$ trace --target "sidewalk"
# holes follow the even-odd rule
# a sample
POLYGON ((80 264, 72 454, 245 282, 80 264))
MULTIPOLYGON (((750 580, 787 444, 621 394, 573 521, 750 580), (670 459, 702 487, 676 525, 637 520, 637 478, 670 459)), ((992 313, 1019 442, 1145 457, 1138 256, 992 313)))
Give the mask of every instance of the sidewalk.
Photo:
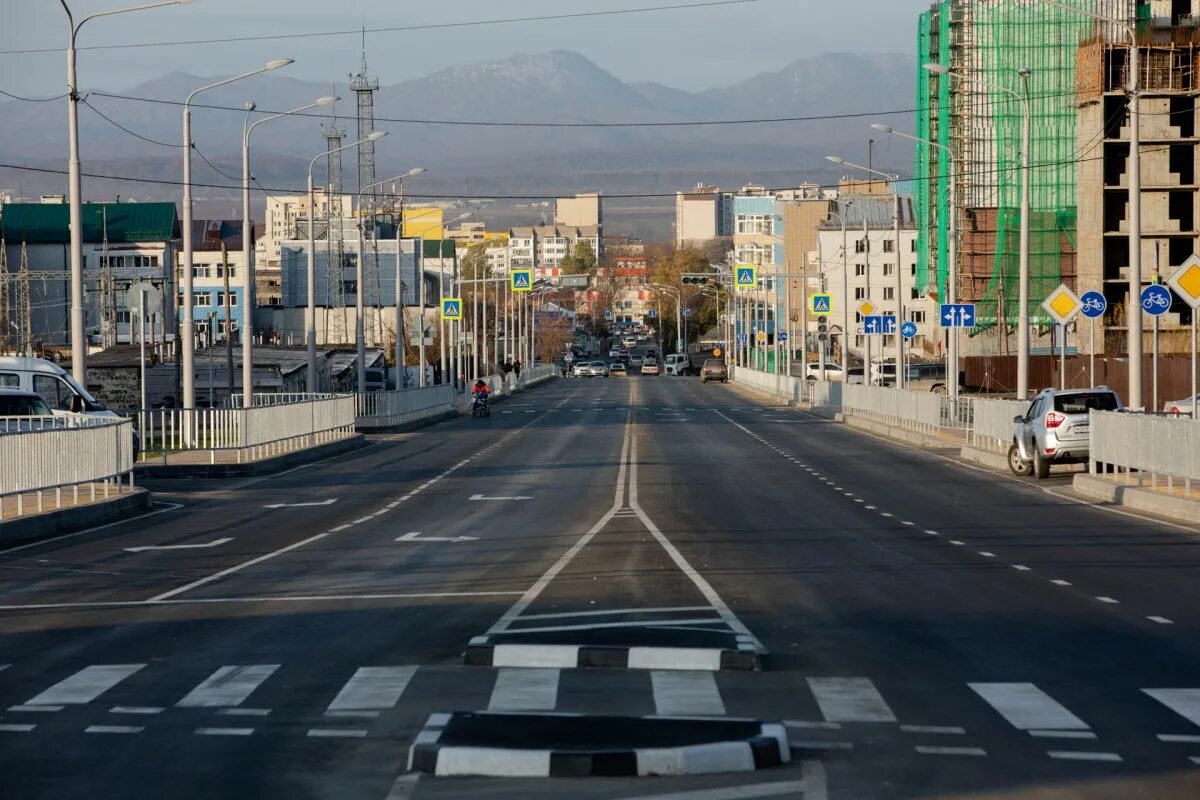
POLYGON ((135 464, 135 473, 139 479, 216 478, 267 475, 295 465, 324 458, 364 446, 366 441, 365 435, 356 433, 335 438, 314 445, 298 446, 279 446, 265 452, 257 458, 248 458, 236 449, 212 449, 177 451, 168 453, 164 464, 161 455, 135 464))
POLYGON ((137 486, 97 483, 89 483, 65 488, 58 492, 51 490, 41 493, 41 511, 37 493, 28 493, 19 497, 15 495, 0 498, 0 545, 9 546, 53 536, 78 529, 104 524, 131 516, 150 507, 151 493, 137 486), (22 511, 18 517, 18 505, 22 511))
POLYGON ((1161 478, 1153 486, 1149 475, 1142 476, 1141 485, 1130 480, 1127 476, 1112 474, 1079 474, 1074 477, 1073 489, 1080 494, 1091 499, 1122 506, 1132 509, 1189 522, 1200 523, 1200 481, 1194 481, 1191 485, 1169 482, 1161 478))

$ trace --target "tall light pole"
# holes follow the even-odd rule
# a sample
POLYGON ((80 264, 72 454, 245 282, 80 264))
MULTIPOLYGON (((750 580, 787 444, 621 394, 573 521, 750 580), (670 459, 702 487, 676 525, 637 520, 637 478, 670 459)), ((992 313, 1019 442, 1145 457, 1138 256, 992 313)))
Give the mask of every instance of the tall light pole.
POLYGON ((82 240, 83 236, 80 155, 79 151, 77 69, 76 45, 79 32, 88 21, 99 17, 110 16, 166 6, 186 4, 192 0, 168 0, 90 14, 75 24, 73 15, 65 0, 60 0, 69 22, 69 42, 66 61, 67 79, 69 154, 69 217, 71 292, 70 330, 72 354, 72 374, 79 386, 86 386, 87 337, 85 327, 82 240))
POLYGON ((283 58, 269 61, 262 67, 196 89, 189 94, 183 106, 183 196, 182 209, 183 271, 184 285, 180 324, 183 407, 187 409, 194 408, 194 375, 193 358, 194 354, 193 297, 194 278, 193 273, 193 258, 191 162, 192 145, 190 104, 198 94, 240 80, 278 69, 294 63, 293 59, 283 58))
MULTIPOLYGON (((307 350, 307 378, 306 389, 308 393, 316 393, 318 385, 316 354, 315 269, 315 197, 313 175, 313 170, 317 161, 339 151, 354 147, 368 141, 376 141, 387 134, 382 131, 375 131, 362 139, 322 152, 312 159, 307 174, 308 214, 307 283, 307 305, 305 319, 305 334, 307 350)), ((332 198, 326 196, 326 204, 332 202, 332 198)))
MULTIPOLYGON (((842 305, 843 337, 841 352, 841 361, 842 380, 847 381, 849 372, 849 343, 850 339, 849 312, 850 303, 848 273, 848 261, 846 207, 853 204, 851 200, 839 201, 840 212, 828 212, 828 217, 838 219, 840 223, 842 236, 842 269, 843 277, 842 281, 843 301, 842 305)), ((803 368, 807 376, 807 357, 806 342, 807 330, 803 330, 801 334, 805 355, 803 368)), ((823 275, 824 266, 823 261, 818 267, 823 275)), ((807 296, 801 300, 807 304, 807 296)), ((825 291, 823 279, 821 289, 825 291)), ((822 381, 826 377, 822 373, 822 381)))
MULTIPOLYGON (((1031 103, 1028 82, 1032 74, 1032 68, 1024 67, 1017 72, 1023 83, 1023 94, 1012 89, 979 80, 974 81, 984 88, 1010 95, 1018 102, 1022 110, 1021 149, 1020 225, 1019 242, 1018 331, 1017 399, 1028 399, 1029 391, 1030 325, 1029 310, 1030 254, 1030 217, 1031 213, 1030 190, 1031 168, 1031 103)), ((928 64, 923 67, 933 74, 951 77, 966 82, 962 76, 942 64, 928 64)), ((1140 308, 1139 304, 1139 326, 1140 330, 1140 308)), ((1002 326, 1007 324, 1001 319, 1002 326)))
POLYGON ((252 314, 255 306, 256 274, 251 241, 252 228, 250 214, 250 135, 261 124, 319 107, 331 106, 339 98, 331 96, 322 96, 312 103, 289 111, 268 116, 249 125, 249 113, 255 110, 255 104, 248 103, 242 143, 242 182, 243 194, 242 245, 244 264, 244 280, 246 288, 243 295, 242 354, 243 407, 248 408, 253 405, 253 334, 252 314))
MULTIPOLYGON (((904 354, 904 339, 900 332, 900 327, 904 321, 903 276, 903 260, 900 236, 901 207, 897 184, 898 177, 884 173, 869 167, 856 164, 835 156, 828 156, 827 160, 881 177, 892 184, 894 248, 896 257, 895 296, 897 305, 896 314, 896 329, 894 333, 896 344, 896 360, 895 371, 897 388, 903 388, 905 383, 904 354)), ((865 381, 870 384, 870 364, 866 363, 864 374, 865 381)), ((870 272, 870 255, 868 251, 867 256, 867 271, 870 272)), ((881 381, 883 376, 883 366, 881 362, 881 381)))
MULTIPOLYGON (((957 162, 950 147, 935 141, 894 130, 891 126, 883 124, 873 124, 871 127, 879 131, 937 148, 945 154, 949 167, 948 259, 948 303, 957 304, 957 162)), ((949 375, 951 380, 950 389, 951 396, 958 396, 960 367, 959 348, 959 327, 951 327, 949 331, 948 348, 949 375)))

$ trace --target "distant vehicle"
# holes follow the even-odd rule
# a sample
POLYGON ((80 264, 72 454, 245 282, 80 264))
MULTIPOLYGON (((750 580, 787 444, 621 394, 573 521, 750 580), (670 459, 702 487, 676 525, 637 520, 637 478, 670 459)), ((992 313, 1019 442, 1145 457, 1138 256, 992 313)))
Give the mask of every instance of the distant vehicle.
POLYGON ((1179 415, 1191 415, 1196 405, 1197 401, 1200 401, 1200 394, 1195 397, 1172 401, 1168 401, 1165 405, 1163 409, 1165 413, 1179 415))
MULTIPOLYGON (((941 394, 947 393, 949 389, 949 381, 946 363, 928 363, 926 364, 910 364, 906 373, 906 388, 915 391, 928 391, 941 394)), ((963 382, 960 374, 960 388, 963 382)))
POLYGON ((894 362, 886 362, 882 364, 871 364, 871 384, 877 386, 894 386, 896 383, 896 366, 894 362))
POLYGON ((591 368, 591 362, 580 361, 575 363, 572 369, 572 377, 591 377, 592 373, 591 368))
POLYGON ((1033 473, 1039 479, 1047 479, 1052 464, 1087 463, 1089 455, 1089 411, 1121 411, 1122 407, 1119 397, 1113 390, 1103 386, 1090 389, 1060 391, 1046 388, 1034 399, 1025 415, 1014 417, 1014 432, 1008 455, 1010 469, 1016 476, 1027 476, 1033 473))
POLYGON ((700 371, 700 376, 702 384, 711 381, 719 381, 723 383, 728 383, 729 378, 728 367, 724 360, 715 358, 710 358, 705 361, 700 371))
POLYGON ((635 347, 638 343, 637 338, 632 336, 626 336, 622 341, 623 346, 626 348, 631 348, 635 347))
POLYGON ((646 359, 641 368, 641 375, 660 375, 660 368, 657 362, 653 359, 646 359))
POLYGON ((55 417, 46 402, 34 392, 18 389, 0 388, 0 433, 6 433, 31 430, 38 430, 44 427, 54 427, 55 417))
POLYGON ((395 389, 395 383, 385 369, 379 368, 367 368, 365 371, 366 382, 363 391, 369 392, 390 391, 395 389))
POLYGON ((76 382, 72 375, 57 364, 43 359, 19 357, 0 357, 0 388, 14 388, 34 392, 44 400, 54 414, 82 413, 93 416, 120 418, 118 414, 109 410, 76 382))
POLYGON ((613 377, 627 377, 627 370, 625 364, 619 360, 612 362, 609 366, 609 375, 613 377))
POLYGON ((692 363, 690 357, 686 354, 670 354, 664 360, 664 374, 681 376, 690 374, 692 370, 692 363))
POLYGON ((846 381, 849 384, 865 384, 865 369, 862 367, 851 367, 848 371, 846 381))
POLYGON ((808 363, 806 367, 806 379, 813 380, 836 381, 840 382, 844 378, 840 365, 827 361, 824 366, 824 371, 822 372, 821 363, 817 362, 808 363))
POLYGON ((609 370, 605 361, 592 361, 590 364, 590 375, 593 377, 609 377, 609 370))
POLYGON ((609 359, 620 359, 622 351, 618 348, 612 348, 609 353, 609 359))
POLYGON ((628 362, 630 367, 633 368, 641 367, 645 360, 643 356, 639 354, 633 354, 629 356, 628 362))

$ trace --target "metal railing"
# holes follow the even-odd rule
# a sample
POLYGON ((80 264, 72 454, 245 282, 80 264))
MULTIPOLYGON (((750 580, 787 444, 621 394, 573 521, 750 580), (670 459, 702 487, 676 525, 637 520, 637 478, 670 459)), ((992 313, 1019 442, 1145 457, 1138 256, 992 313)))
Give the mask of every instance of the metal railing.
POLYGON ((930 432, 937 431, 952 415, 943 415, 943 397, 937 394, 914 392, 893 388, 877 387, 855 384, 843 386, 842 409, 900 428, 930 432))
POLYGON ((1125 482, 1156 489, 1164 487, 1174 493, 1177 482, 1181 484, 1186 497, 1192 496, 1193 481, 1200 481, 1200 422, 1191 419, 1094 410, 1089 413, 1089 438, 1090 470, 1093 474, 1114 473, 1125 482))
POLYGON ((24 515, 26 495, 34 495, 36 512, 44 511, 44 495, 53 490, 55 508, 62 507, 62 490, 71 489, 73 503, 79 503, 79 487, 87 486, 94 501, 99 490, 108 498, 111 489, 120 494, 123 476, 128 475, 132 487, 133 449, 133 425, 130 419, 94 418, 84 421, 55 418, 25 418, 26 421, 45 419, 38 428, 31 425, 26 430, 10 430, 0 437, 0 464, 6 465, 0 471, 0 519, 5 518, 5 498, 15 497, 16 516, 24 515))
POLYGON ((455 394, 452 386, 445 384, 421 388, 356 394, 356 426, 361 429, 399 426, 442 415, 455 410, 455 394))
POLYGON ((259 397, 277 397, 273 395, 256 395, 253 408, 199 409, 163 409, 141 410, 136 416, 141 445, 141 461, 168 464, 172 455, 190 452, 207 453, 209 464, 216 464, 220 453, 232 453, 235 463, 269 457, 292 450, 319 445, 354 434, 356 398, 352 395, 291 395, 292 402, 266 403, 257 406, 259 397))
POLYGON ((1014 417, 1024 415, 1029 406, 1029 401, 983 398, 960 398, 970 400, 973 407, 973 417, 968 443, 979 449, 1006 452, 1013 441, 1015 428, 1014 417))

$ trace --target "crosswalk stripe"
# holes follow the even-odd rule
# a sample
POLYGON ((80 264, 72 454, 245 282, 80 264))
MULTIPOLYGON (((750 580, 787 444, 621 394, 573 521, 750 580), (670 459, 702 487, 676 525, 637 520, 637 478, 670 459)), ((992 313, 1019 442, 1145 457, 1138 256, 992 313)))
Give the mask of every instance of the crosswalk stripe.
POLYGON ((707 671, 652 671, 651 676, 656 712, 660 715, 722 715, 726 713, 724 704, 712 673, 707 671))
POLYGON ((352 711, 389 709, 395 706, 417 670, 417 666, 403 666, 399 667, 360 667, 329 705, 326 711, 352 711))
POLYGON ((1166 706, 1173 711, 1187 719, 1195 725, 1200 726, 1200 689, 1143 689, 1142 691, 1166 706))
POLYGON ((220 668, 193 689, 181 700, 176 704, 180 707, 230 707, 239 705, 264 681, 280 667, 276 664, 259 665, 225 666, 220 668))
POLYGON ((490 699, 488 709, 494 711, 553 710, 557 703, 560 674, 560 670, 553 668, 504 668, 499 671, 490 699))
POLYGON ((845 678, 828 678, 808 678, 807 682, 826 720, 840 722, 896 722, 895 716, 870 679, 853 677, 845 678))
POLYGON ((60 705, 83 704, 90 702, 128 677, 145 667, 147 664, 115 664, 111 665, 92 665, 81 670, 51 687, 28 701, 25 705, 60 705))
POLYGON ((1009 683, 968 683, 969 687, 1015 727, 1022 730, 1087 730, 1089 726, 1063 706, 1032 683, 1013 682, 1009 683))

